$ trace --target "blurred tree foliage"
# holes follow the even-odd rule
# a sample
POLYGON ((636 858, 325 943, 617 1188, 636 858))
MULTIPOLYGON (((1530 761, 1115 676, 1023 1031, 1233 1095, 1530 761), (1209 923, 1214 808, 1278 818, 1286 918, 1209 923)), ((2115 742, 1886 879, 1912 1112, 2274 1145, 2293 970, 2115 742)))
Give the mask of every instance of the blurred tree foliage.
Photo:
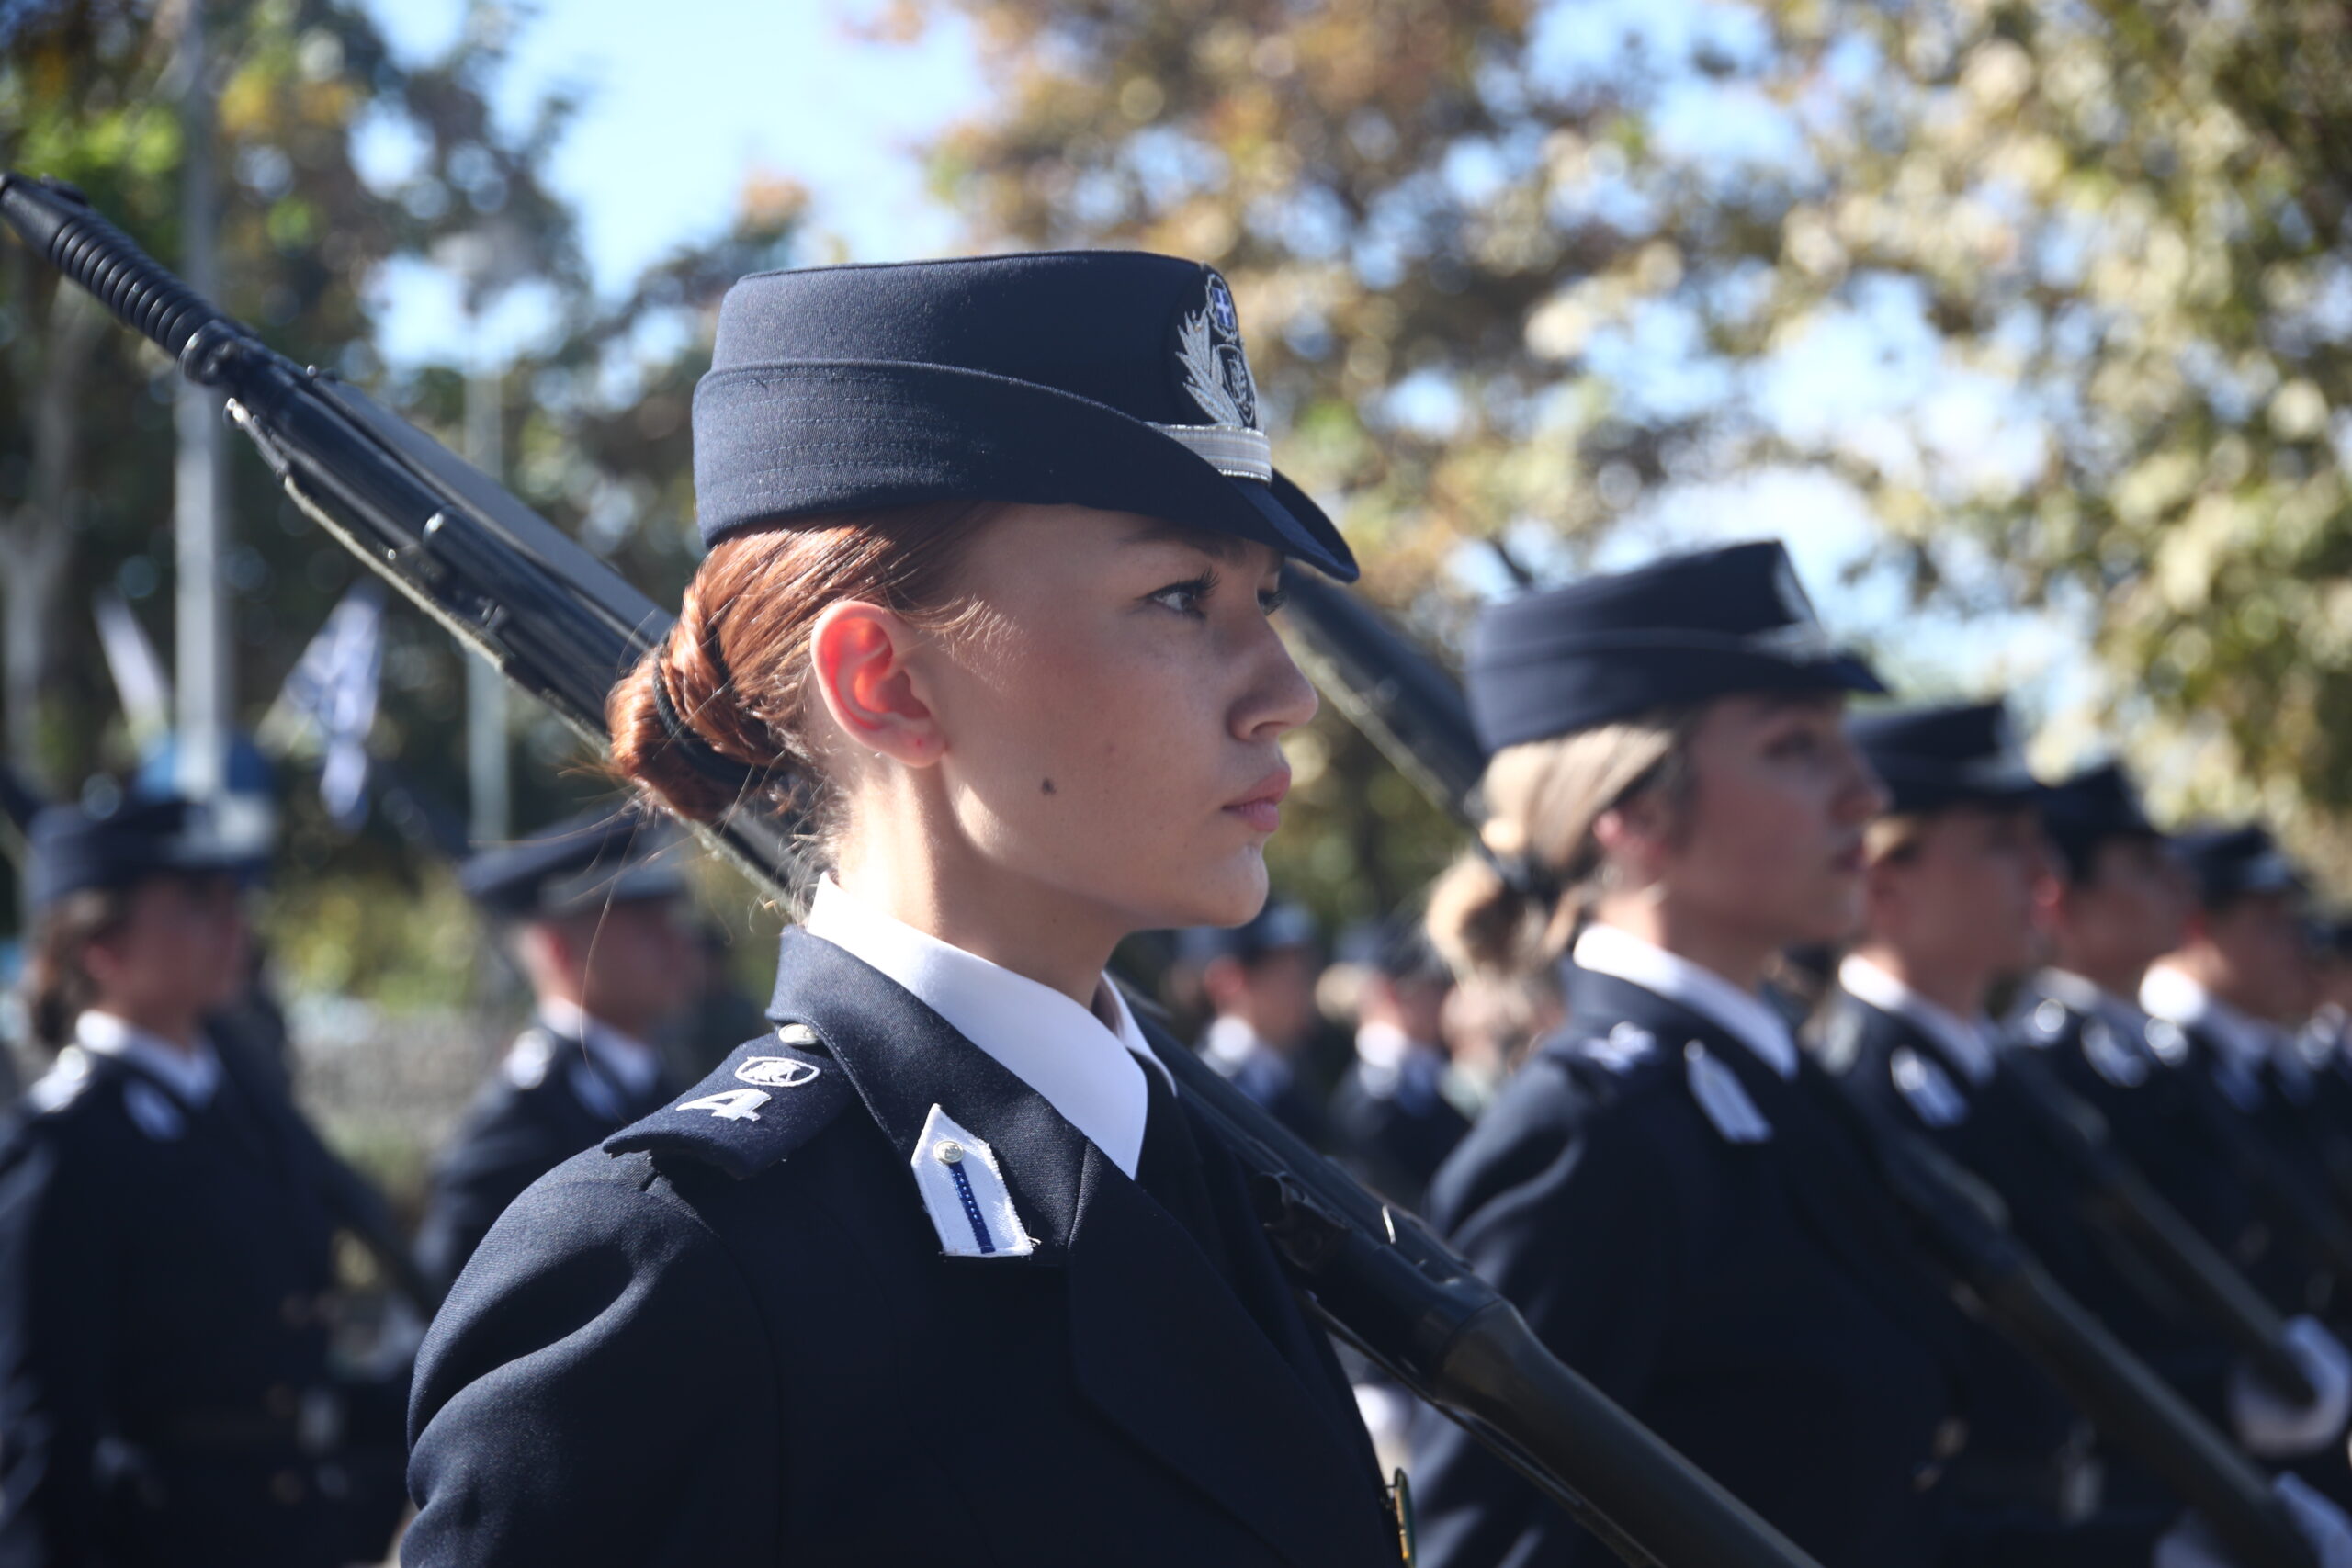
POLYGON ((1788 460, 1830 466, 1866 494, 1915 592, 2076 605, 2095 627, 2109 721, 2127 725, 2175 806, 2279 814, 2352 870, 2332 823, 2352 801, 2352 525, 2343 466, 2352 434, 2352 50, 2339 6, 2079 0, 2056 5, 1893 0, 904 0, 891 20, 910 29, 951 8, 969 18, 998 99, 936 148, 938 181, 988 237, 1038 243, 1131 243, 1203 256, 1233 278, 1286 466, 1344 511, 1373 592, 1439 637, 1459 624, 1440 570, 1467 539, 1586 542, 1681 484, 1788 460))
MULTIPOLYGON (((799 189, 763 175, 748 181, 741 204, 613 299, 591 288, 569 209, 545 184, 546 164, 576 106, 560 94, 507 115, 493 112, 514 18, 495 4, 477 3, 447 56, 420 63, 397 59, 356 0, 207 0, 206 28, 219 108, 220 303, 282 351, 365 385, 457 450, 463 450, 465 367, 385 367, 376 351, 375 289, 384 265, 401 260, 454 265, 488 247, 496 265, 469 305, 507 289, 532 292, 550 328, 506 364, 499 381, 508 484, 655 594, 674 599, 694 564, 687 409, 719 292, 741 272, 782 264, 800 219, 799 189)), ((87 609, 96 589, 119 588, 162 649, 170 649, 173 368, 8 240, 0 245, 0 622, 6 650, 7 759, 51 791, 133 761, 87 609)), ((450 948, 429 829, 461 819, 463 669, 447 635, 396 599, 386 628, 378 820, 356 841, 333 828, 301 784, 289 780, 286 798, 282 949, 308 982, 420 993, 464 982, 475 951, 450 948), (340 956, 303 927, 372 933, 340 956), (350 898, 378 916, 352 928, 350 898)), ((0 6, 0 162, 70 180, 167 265, 179 258, 182 0, 38 0, 0 6)), ((358 567, 279 495, 243 441, 232 440, 231 603, 238 712, 256 718, 358 567)), ((515 777, 516 821, 526 830, 610 789, 553 721, 525 716, 515 777)))

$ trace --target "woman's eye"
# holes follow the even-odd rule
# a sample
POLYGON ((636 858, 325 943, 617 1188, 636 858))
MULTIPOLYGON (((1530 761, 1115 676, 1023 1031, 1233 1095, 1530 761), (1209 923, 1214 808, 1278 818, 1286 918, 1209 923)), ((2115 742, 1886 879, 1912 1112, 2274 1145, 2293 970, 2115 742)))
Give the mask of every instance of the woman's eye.
POLYGON ((1204 575, 1186 581, 1172 584, 1148 595, 1146 599, 1182 615, 1197 616, 1203 614, 1204 604, 1216 586, 1214 577, 1204 575))
POLYGON ((1273 588, 1261 591, 1258 596, 1261 614, 1271 616, 1280 611, 1286 604, 1290 596, 1289 585, 1285 581, 1277 583, 1273 588))
POLYGON ((1796 730, 1781 735, 1768 747, 1768 755, 1779 758, 1808 757, 1819 750, 1819 739, 1809 730, 1796 730))

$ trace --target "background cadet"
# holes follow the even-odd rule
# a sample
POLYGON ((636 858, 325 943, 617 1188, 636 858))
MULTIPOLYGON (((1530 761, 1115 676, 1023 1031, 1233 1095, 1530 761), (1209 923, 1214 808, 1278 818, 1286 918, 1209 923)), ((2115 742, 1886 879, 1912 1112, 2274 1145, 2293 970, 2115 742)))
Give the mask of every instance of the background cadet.
POLYGON ((545 1177, 498 1222, 435 1326, 417 1375, 409 1562, 426 1565, 851 1562, 900 1568, 959 1562, 1364 1568, 1398 1562, 1399 1537, 1351 1397, 1259 1225, 1240 1166, 1161 1068, 1186 1047, 1142 1030, 1103 968, 1136 931, 1248 920, 1266 898, 1265 848, 1290 779, 1279 741, 1315 713, 1316 697, 1272 625, 1286 557, 1351 578, 1353 561, 1326 517, 1271 466, 1226 281, 1199 264, 1129 252, 1084 252, 754 275, 729 292, 693 412, 698 517, 711 543, 671 631, 611 695, 615 766, 695 819, 790 803, 807 814, 822 876, 805 922, 783 936, 768 1035, 742 1047, 694 1091, 545 1177))
POLYGON ((181 801, 129 803, 106 818, 52 807, 32 823, 27 882, 37 921, 24 998, 36 1037, 58 1056, 0 1139, 0 1560, 14 1567, 315 1568, 381 1556, 401 1505, 399 1416, 406 1378, 368 1386, 338 1377, 332 1353, 338 1299, 332 1258, 339 1209, 353 1184, 259 1070, 212 1039, 206 1016, 234 998, 248 975, 238 879, 250 868, 205 837, 203 820, 181 801))
POLYGON ((2303 879, 2264 828, 2251 825, 2181 834, 2173 842, 2196 894, 2179 945, 2150 966, 2138 998, 2149 1014, 2176 1027, 2187 1048, 2186 1068, 2216 1093, 2209 1097, 2256 1134, 2262 1190, 2288 1239, 2305 1244, 2300 1251, 2279 1257, 2303 1276, 2302 1304, 2324 1309, 2335 1300, 2352 1260, 2335 1255, 2292 1216, 2297 1206, 2312 1206, 2340 1228, 2345 1212, 2330 1183, 2323 1127, 2314 1121, 2316 1087, 2290 1031, 2309 1016, 2316 1001, 2315 976, 2302 918, 2303 879))
MULTIPOLYGON (((1863 932, 1838 969, 1838 988, 1819 1024, 1820 1058, 1858 1100, 1915 1129, 1991 1185, 2007 1204, 2014 1231, 2078 1300, 2219 1420, 2230 1357, 2211 1332, 2150 1302, 2146 1265, 2119 1269, 2112 1238, 2087 1223, 2081 1179, 2045 1133, 2019 1073, 2041 1069, 1998 1050, 1986 1007, 1996 985, 2030 963, 2036 890, 2046 874, 2041 811, 2065 795, 2042 789, 2026 769, 1997 703, 1875 716, 1849 728, 1890 794, 1890 812, 1871 827, 1863 932)), ((2013 1355, 1990 1358, 1973 1375, 1972 1441, 1948 1483, 1967 1529, 1985 1533, 2048 1529, 2108 1510, 2102 1554, 2144 1551, 2176 1505, 2135 1467, 2094 1451, 2091 1434, 2040 1374, 2013 1355)), ((2290 1333, 2318 1393, 2309 1408, 2278 1409, 2280 1402, 2240 1373, 2238 1435, 2270 1458, 2312 1454, 2330 1443, 2352 1409, 2352 1366, 2320 1325, 2305 1318, 2290 1333)))
MULTIPOLYGON (((1561 1356, 1830 1568, 1923 1568, 1942 1559, 1935 1484, 1964 1437, 1959 1398, 1968 1326, 1916 1263, 1866 1155, 1801 1081, 1815 1073, 1758 988, 1771 956, 1791 943, 1842 939, 1858 919, 1864 829, 1881 796, 1842 731, 1843 694, 1881 689, 1868 669, 1828 644, 1777 543, 1703 552, 1525 597, 1487 612, 1473 637, 1468 695, 1490 759, 1481 854, 1458 863, 1430 896, 1430 931, 1456 970, 1534 974, 1566 960, 1567 1027, 1538 1047, 1436 1178, 1430 1215, 1561 1356)), ((1415 1430, 1424 1561, 1438 1568, 1600 1563, 1605 1550, 1451 1425, 1428 1419, 1415 1430)))
POLYGON ((1312 916, 1301 906, 1276 898, 1250 921, 1232 929, 1196 928, 1182 933, 1179 958, 1193 968, 1211 1014, 1198 1045, 1208 1063, 1313 1147, 1330 1147, 1331 1131, 1325 1105, 1325 1084, 1310 1071, 1309 1053, 1322 1021, 1315 999, 1320 965, 1317 935, 1312 916))
POLYGON ((1469 1128, 1469 1120, 1449 1097, 1449 1061, 1443 1033, 1443 1010, 1453 988, 1450 976, 1418 923, 1394 919, 1363 925, 1344 934, 1339 945, 1339 961, 1356 971, 1354 1056, 1333 1095, 1329 1112, 1337 1153, 1361 1179, 1391 1201, 1419 1212, 1428 1181, 1469 1128))
POLYGON ((669 1099, 673 1087, 650 1040, 688 1000, 704 967, 682 919, 685 886, 677 866, 673 838, 637 810, 607 808, 583 814, 512 845, 479 852, 460 872, 463 885, 489 919, 531 988, 535 1013, 435 1163, 419 1238, 420 1263, 446 1290, 499 1215, 537 1177, 669 1099))

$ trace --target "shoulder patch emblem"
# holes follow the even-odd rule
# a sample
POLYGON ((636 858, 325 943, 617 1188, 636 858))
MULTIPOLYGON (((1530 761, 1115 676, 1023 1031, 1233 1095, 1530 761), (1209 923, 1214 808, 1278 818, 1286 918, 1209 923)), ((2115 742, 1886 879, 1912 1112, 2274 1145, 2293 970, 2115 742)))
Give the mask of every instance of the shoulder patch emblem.
POLYGON ((509 1081, 518 1088, 527 1089, 537 1088, 544 1082, 554 1059, 554 1042, 543 1032, 534 1028, 518 1038, 509 1052, 503 1069, 509 1081))
POLYGON ((741 1082, 766 1087, 787 1089, 801 1087, 820 1076, 821 1069, 808 1061, 784 1056, 760 1055, 747 1058, 736 1067, 734 1076, 741 1082))
POLYGON ((1925 1124, 1932 1128, 1946 1128, 1962 1122, 1969 1113, 1968 1102, 1941 1066, 1906 1045, 1894 1050, 1890 1060, 1890 1073, 1895 1088, 1925 1124))
POLYGON ((164 1092, 145 1081, 133 1079, 123 1089, 123 1104, 130 1116, 151 1139, 160 1142, 175 1142, 186 1134, 187 1120, 178 1106, 164 1092))
POLYGON ((77 1046, 69 1045, 61 1051, 49 1069, 26 1090, 26 1101, 36 1113, 51 1113, 72 1104, 94 1079, 88 1055, 77 1046))
POLYGON ((1036 1247, 1019 1219, 994 1154, 989 1145, 954 1122, 940 1105, 933 1105, 910 1161, 922 1201, 946 1257, 1028 1257, 1036 1247))
POLYGON ((2120 1037, 2103 1021, 2095 1019, 2086 1023, 2081 1033, 2081 1047, 2086 1060, 2101 1077, 2119 1088, 2134 1089, 2145 1082, 2151 1070, 2148 1058, 2120 1037))
POLYGON ((741 1045, 717 1070, 677 1100, 608 1136, 600 1146, 611 1156, 640 1151, 682 1156, 716 1167, 740 1180, 784 1160, 820 1134, 855 1100, 846 1075, 827 1070, 832 1064, 814 1032, 798 1025, 810 1048, 786 1043, 782 1030, 741 1045))
POLYGON ((2143 1034, 2149 1051, 2167 1067, 2178 1067, 2187 1060, 2189 1051, 2189 1042, 2184 1031, 2171 1020, 2150 1018, 2143 1034))
POLYGON ((1703 1113, 1726 1141, 1737 1145, 1767 1142, 1772 1135, 1771 1126, 1753 1101, 1732 1069, 1714 1057, 1696 1040, 1687 1043, 1684 1051, 1689 1085, 1703 1113))
POLYGON ((1618 1022, 1605 1036, 1585 1040, 1578 1047, 1580 1054, 1612 1072, 1624 1074, 1657 1053, 1657 1040, 1650 1032, 1629 1021, 1618 1022))

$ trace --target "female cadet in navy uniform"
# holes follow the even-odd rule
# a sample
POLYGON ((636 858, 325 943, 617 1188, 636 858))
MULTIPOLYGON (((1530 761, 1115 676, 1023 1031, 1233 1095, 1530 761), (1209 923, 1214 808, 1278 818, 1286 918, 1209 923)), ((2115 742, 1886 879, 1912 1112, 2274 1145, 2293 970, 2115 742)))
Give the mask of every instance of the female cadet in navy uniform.
MULTIPOLYGON (((1982 1344, 1922 1265, 1843 1106, 1761 993, 1766 968, 1784 947, 1842 939, 1860 916, 1865 829, 1885 797, 1842 728, 1845 693, 1881 689, 1865 666, 1826 643, 1779 544, 1757 542, 1685 557, 1511 602, 1480 623, 1469 663, 1472 710, 1490 748, 1482 854, 1453 869, 1431 896, 1430 932, 1458 967, 1511 974, 1563 964, 1569 1023, 1536 1052, 1436 1178, 1430 1213, 1481 1273, 1513 1299, 1552 1348, 1830 1568, 2024 1562, 2022 1543, 1958 1531, 1939 1481, 1962 1447, 1982 1344)), ((1416 1458, 1424 1559, 1442 1568, 1593 1562, 1599 1549, 1567 1517, 1450 1428, 1430 1421, 1416 1458)))
POLYGON ((1279 1273, 1232 1162, 1178 1094, 1102 968, 1129 931, 1248 919, 1266 896, 1262 851, 1288 777, 1277 741, 1316 705, 1269 622, 1285 556, 1350 577, 1353 563, 1329 523, 1271 467, 1226 283, 1206 267, 1150 254, 1068 254, 755 276, 729 293, 695 414, 700 523, 713 542, 672 633, 612 698, 616 767, 689 818, 786 796, 808 817, 823 877, 805 925, 784 938, 769 1034, 744 1045, 703 1085, 547 1176, 506 1212, 462 1274, 423 1352, 413 1404, 411 1564, 1087 1563, 1365 1564, 1396 1560, 1397 1536, 1345 1382, 1279 1273))
POLYGON ((71 807, 44 810, 29 828, 28 896, 38 914, 26 990, 33 1033, 60 1055, 0 1134, 0 1562, 17 1568, 320 1568, 381 1556, 396 1519, 400 1396, 406 1385, 345 1382, 329 1360, 335 1304, 332 1247, 351 1173, 340 1168, 257 1068, 211 1036, 205 1017, 231 1001, 247 976, 235 859, 206 839, 183 802, 156 800, 96 818, 71 807))

